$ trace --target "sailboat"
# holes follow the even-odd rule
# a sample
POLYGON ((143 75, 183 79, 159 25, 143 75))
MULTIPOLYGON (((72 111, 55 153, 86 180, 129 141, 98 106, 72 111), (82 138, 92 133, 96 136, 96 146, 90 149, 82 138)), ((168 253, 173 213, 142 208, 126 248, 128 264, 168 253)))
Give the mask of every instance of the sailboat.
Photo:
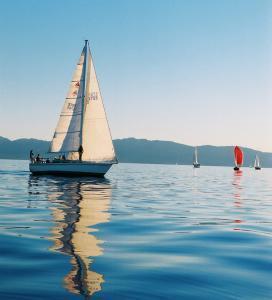
POLYGON ((200 163, 198 162, 197 147, 195 147, 194 156, 193 167, 196 168, 200 168, 200 163))
POLYGON ((256 155, 254 163, 254 166, 255 170, 261 170, 260 161, 260 160, 257 154, 256 155))
POLYGON ((236 146, 234 148, 234 159, 235 165, 234 170, 237 171, 239 170, 243 163, 243 153, 240 147, 236 146))
POLYGON ((117 160, 106 115, 91 53, 88 40, 85 40, 85 44, 72 78, 69 88, 50 147, 49 153, 53 153, 59 157, 58 159, 32 159, 29 165, 30 171, 35 174, 77 175, 99 176, 103 176, 117 160))

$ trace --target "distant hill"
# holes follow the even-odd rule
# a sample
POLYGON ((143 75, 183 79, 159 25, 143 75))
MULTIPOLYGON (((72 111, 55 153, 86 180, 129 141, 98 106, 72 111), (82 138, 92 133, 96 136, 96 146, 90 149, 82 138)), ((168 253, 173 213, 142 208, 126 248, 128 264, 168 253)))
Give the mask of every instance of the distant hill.
MULTIPOLYGON (((119 162, 134 163, 168 164, 176 164, 191 165, 192 163, 194 147, 169 141, 164 141, 128 138, 114 140, 114 144, 119 162)), ((5 159, 27 159, 31 148, 34 152, 43 155, 49 150, 49 142, 35 139, 19 139, 12 141, 4 137, 0 137, 0 158, 5 159)), ((233 146, 215 146, 205 145, 198 147, 199 158, 201 165, 229 166, 233 166, 233 146)), ((255 155, 257 151, 249 148, 243 148, 245 156, 244 165, 248 166, 253 163, 255 155)), ((263 167, 272 167, 272 153, 258 152, 263 167)))
MULTIPOLYGON (((144 163, 165 164, 174 164, 191 165, 193 161, 193 157, 194 147, 169 141, 162 141, 154 140, 152 141, 144 139, 127 138, 125 139, 119 139, 114 141, 115 148, 120 162, 144 163)), ((233 166, 233 146, 215 146, 205 145, 198 147, 199 160, 201 165, 222 166, 233 166)), ((272 167, 272 153, 267 153, 258 151, 248 148, 243 148, 244 154, 244 165, 248 166, 253 163, 256 153, 258 153, 263 167, 272 167)))
POLYGON ((39 153, 43 154, 47 152, 49 148, 49 143, 50 142, 41 140, 33 139, 19 139, 12 141, 6 138, 0 137, 0 158, 5 159, 28 159, 29 157, 29 152, 31 149, 35 149, 35 153, 39 153))

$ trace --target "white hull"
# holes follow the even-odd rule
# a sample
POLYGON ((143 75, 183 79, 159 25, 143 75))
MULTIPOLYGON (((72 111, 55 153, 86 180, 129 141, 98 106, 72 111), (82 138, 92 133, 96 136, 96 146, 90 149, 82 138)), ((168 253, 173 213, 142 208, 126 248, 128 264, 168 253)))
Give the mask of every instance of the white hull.
POLYGON ((46 174, 51 175, 74 176, 90 176, 103 177, 113 164, 109 163, 101 163, 79 162, 66 162, 64 163, 30 163, 29 166, 30 172, 37 175, 41 175, 46 174))

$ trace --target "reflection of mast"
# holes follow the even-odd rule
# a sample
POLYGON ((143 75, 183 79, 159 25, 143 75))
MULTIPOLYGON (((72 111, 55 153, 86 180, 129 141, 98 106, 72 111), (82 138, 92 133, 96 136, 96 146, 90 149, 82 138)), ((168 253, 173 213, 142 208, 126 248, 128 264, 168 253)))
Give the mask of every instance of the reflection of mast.
POLYGON ((110 185, 104 180, 93 182, 73 182, 63 185, 60 183, 58 192, 49 194, 49 200, 55 201, 59 200, 63 201, 62 207, 52 207, 54 220, 57 224, 52 230, 54 244, 53 249, 72 256, 71 260, 72 268, 69 274, 65 276, 64 280, 66 288, 72 293, 81 294, 86 296, 90 296, 96 292, 101 290, 101 285, 104 281, 103 276, 93 271, 89 270, 92 261, 91 257, 99 256, 103 254, 103 250, 100 244, 104 242, 98 239, 90 233, 98 230, 90 227, 109 221, 110 215, 108 211, 110 201, 111 193, 110 185))

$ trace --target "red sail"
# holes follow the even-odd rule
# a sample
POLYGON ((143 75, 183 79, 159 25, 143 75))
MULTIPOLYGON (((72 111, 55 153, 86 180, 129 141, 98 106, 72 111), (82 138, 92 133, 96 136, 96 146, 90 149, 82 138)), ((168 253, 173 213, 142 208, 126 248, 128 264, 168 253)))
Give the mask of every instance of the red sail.
POLYGON ((237 146, 235 146, 234 151, 235 162, 237 166, 238 164, 240 167, 243 163, 243 153, 241 149, 237 146))

